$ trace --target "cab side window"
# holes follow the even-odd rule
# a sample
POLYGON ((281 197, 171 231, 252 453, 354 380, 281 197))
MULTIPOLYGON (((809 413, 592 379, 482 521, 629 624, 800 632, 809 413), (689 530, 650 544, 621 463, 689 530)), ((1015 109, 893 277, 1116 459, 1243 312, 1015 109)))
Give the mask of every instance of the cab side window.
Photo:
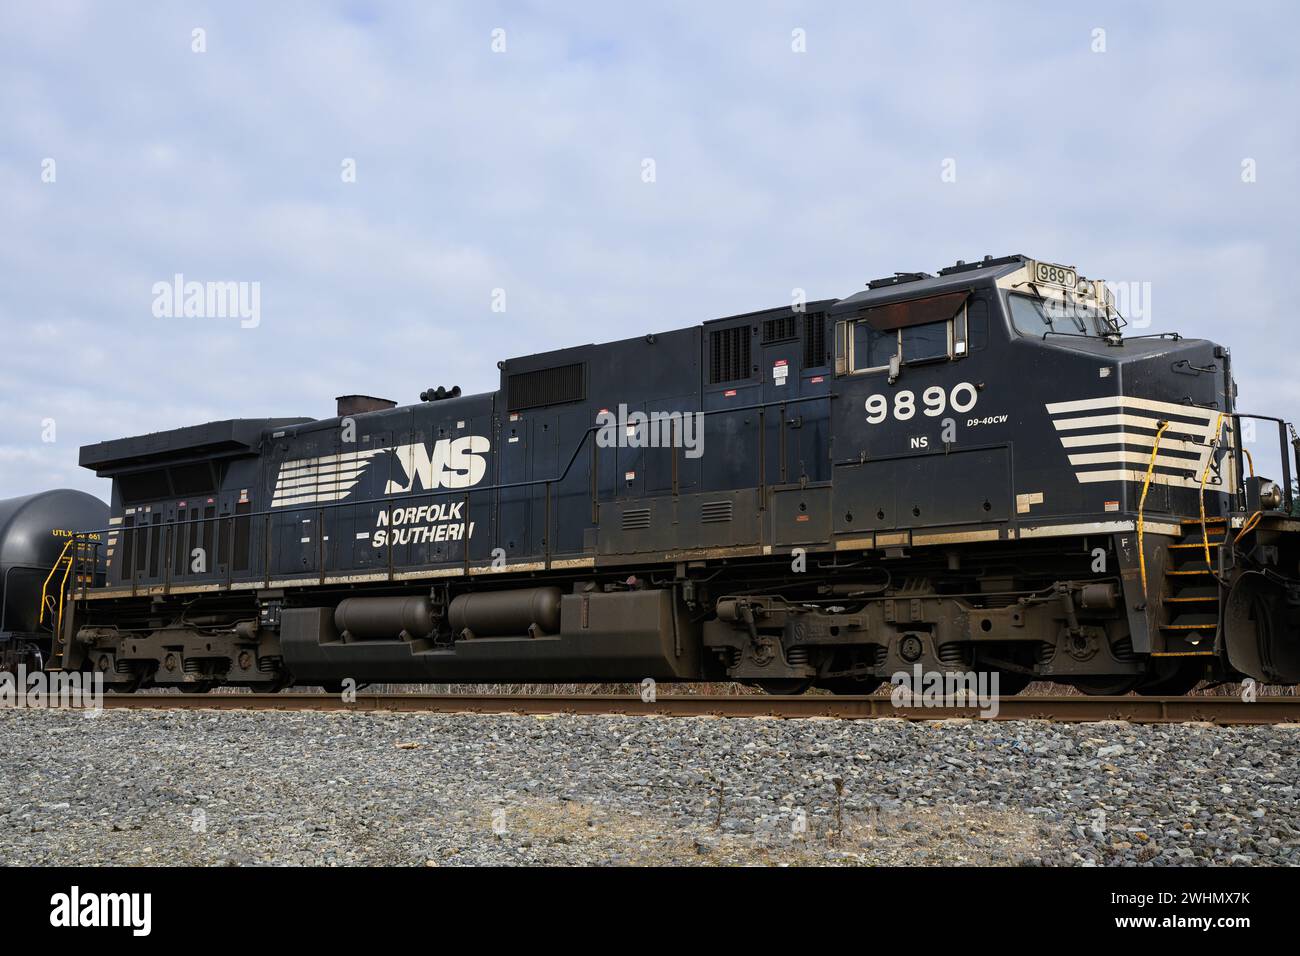
POLYGON ((951 322, 936 322, 913 326, 899 330, 901 354, 902 360, 905 364, 937 360, 950 357, 950 331, 951 322))
POLYGON ((847 368, 854 372, 887 368, 896 355, 904 365, 940 361, 960 357, 966 353, 965 322, 958 329, 954 320, 927 323, 886 331, 877 330, 868 320, 858 320, 851 323, 851 333, 848 337, 851 348, 847 368))
POLYGON ((842 374, 887 369, 894 363, 908 365, 955 360, 967 355, 971 346, 971 319, 975 321, 975 335, 982 339, 986 337, 986 316, 978 299, 971 303, 970 291, 958 291, 869 307, 855 317, 839 321, 837 327, 836 372, 842 374), (967 314, 970 303, 978 307, 975 315, 967 314))
POLYGON ((852 324, 852 371, 860 371, 868 369, 888 367, 891 359, 898 351, 898 340, 896 332, 880 332, 864 321, 857 321, 852 324))

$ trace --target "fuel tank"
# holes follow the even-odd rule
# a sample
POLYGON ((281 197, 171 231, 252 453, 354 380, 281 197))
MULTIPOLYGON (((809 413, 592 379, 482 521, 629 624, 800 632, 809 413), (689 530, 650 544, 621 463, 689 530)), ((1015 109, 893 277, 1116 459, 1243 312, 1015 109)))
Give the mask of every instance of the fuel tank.
POLYGON ((91 495, 78 490, 58 489, 0 501, 0 634, 32 634, 38 631, 39 607, 42 586, 57 561, 72 532, 104 530, 109 522, 109 505, 91 495))

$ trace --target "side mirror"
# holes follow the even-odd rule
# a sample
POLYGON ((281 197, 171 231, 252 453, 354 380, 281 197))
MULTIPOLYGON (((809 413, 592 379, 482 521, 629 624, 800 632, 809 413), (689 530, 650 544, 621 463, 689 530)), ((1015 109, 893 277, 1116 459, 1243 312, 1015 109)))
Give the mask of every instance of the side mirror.
POLYGON ((901 356, 897 353, 890 357, 888 381, 890 385, 895 384, 901 373, 901 356))

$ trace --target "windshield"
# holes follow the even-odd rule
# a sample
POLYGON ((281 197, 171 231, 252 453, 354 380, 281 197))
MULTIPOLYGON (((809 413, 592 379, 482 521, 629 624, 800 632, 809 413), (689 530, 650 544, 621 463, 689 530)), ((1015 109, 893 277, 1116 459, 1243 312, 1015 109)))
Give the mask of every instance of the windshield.
POLYGON ((1041 334, 1051 332, 1093 336, 1104 336, 1115 331, 1114 325, 1104 313, 1079 300, 1062 301, 1041 299, 1013 293, 1009 298, 1013 322, 1018 330, 1027 334, 1041 334))

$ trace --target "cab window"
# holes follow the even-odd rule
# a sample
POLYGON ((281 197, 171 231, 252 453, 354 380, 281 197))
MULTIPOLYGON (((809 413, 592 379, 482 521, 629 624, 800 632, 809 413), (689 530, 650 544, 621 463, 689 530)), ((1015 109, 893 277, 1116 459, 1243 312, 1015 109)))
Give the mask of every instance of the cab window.
POLYGON ((1014 293, 1008 296, 1013 326, 1024 335, 1042 335, 1048 332, 1090 336, 1103 336, 1113 331, 1110 321, 1104 313, 1082 302, 1063 303, 1055 300, 1047 300, 1014 293))
POLYGON ((872 368, 888 367, 891 359, 898 351, 898 339, 896 331, 880 332, 864 321, 853 322, 852 349, 852 371, 859 371, 872 368))
POLYGON ((837 322, 836 373, 841 374, 887 369, 896 362, 904 366, 957 359, 966 356, 969 347, 968 308, 971 292, 963 290, 869 307, 854 318, 837 322))
POLYGON ((899 330, 901 354, 904 363, 911 363, 936 360, 949 357, 949 322, 939 322, 914 326, 899 330))
POLYGON ((1017 294, 1011 294, 1009 300, 1013 323, 1019 331, 1029 334, 1040 334, 1053 329, 1053 322, 1044 311, 1039 300, 1017 294))
POLYGON ((895 355, 905 365, 917 364, 958 358, 966 354, 967 347, 965 312, 951 320, 921 324, 888 331, 879 331, 864 319, 850 323, 851 334, 847 336, 849 349, 846 371, 856 372, 887 368, 895 355))

